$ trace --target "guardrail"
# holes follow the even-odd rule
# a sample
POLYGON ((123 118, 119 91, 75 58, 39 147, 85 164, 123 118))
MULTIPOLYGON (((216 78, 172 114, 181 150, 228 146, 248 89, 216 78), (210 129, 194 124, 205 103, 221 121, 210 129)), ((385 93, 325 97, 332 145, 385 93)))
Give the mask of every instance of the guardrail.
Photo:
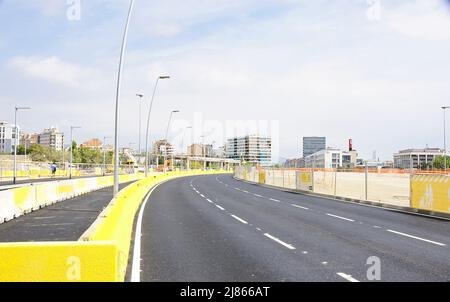
MULTIPOLYGON (((110 186, 112 186, 114 181, 112 176, 88 178, 46 182, 12 189, 3 191, 0 191, 0 224, 21 216, 25 214, 53 204, 65 200, 96 190, 110 186)), ((121 183, 136 180, 142 176, 138 174, 126 174, 119 177, 121 183)))
POLYGON ((292 169, 272 169, 242 167, 235 169, 235 177, 246 181, 283 189, 332 197, 351 201, 400 209, 402 210, 446 217, 450 214, 450 176, 442 175, 419 174, 415 175, 379 173, 375 170, 361 172, 333 170, 292 169))
POLYGON ((152 187, 165 181, 181 177, 206 174, 231 173, 227 171, 191 171, 189 172, 172 172, 148 177, 132 184, 120 191, 118 195, 99 216, 98 218, 77 242, 50 243, 24 243, 0 244, 0 282, 23 281, 77 282, 101 282, 114 281, 124 282, 129 254, 135 216, 142 202, 152 187))

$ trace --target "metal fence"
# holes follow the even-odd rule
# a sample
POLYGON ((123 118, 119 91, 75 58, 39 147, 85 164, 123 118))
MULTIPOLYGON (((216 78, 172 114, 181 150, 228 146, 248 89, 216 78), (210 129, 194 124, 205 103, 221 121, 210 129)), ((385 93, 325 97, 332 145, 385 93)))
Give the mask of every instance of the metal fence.
POLYGON ((254 182, 287 189, 303 191, 360 200, 364 200, 401 206, 410 206, 411 194, 411 174, 404 171, 397 173, 393 170, 388 172, 381 169, 353 169, 349 170, 339 169, 270 169, 239 167, 235 171, 235 177, 254 182))
MULTIPOLYGON (((110 164, 106 165, 98 164, 82 164, 74 163, 71 165, 68 163, 56 163, 57 167, 57 170, 54 176, 56 178, 65 178, 71 175, 74 177, 93 176, 109 175, 113 173, 114 166, 110 164)), ((52 163, 48 162, 17 161, 16 175, 17 179, 32 179, 53 177, 51 170, 52 163)), ((12 179, 14 174, 14 161, 10 160, 0 160, 0 181, 8 181, 12 179)), ((138 172, 139 168, 133 165, 121 165, 119 168, 119 174, 129 174, 138 172)))

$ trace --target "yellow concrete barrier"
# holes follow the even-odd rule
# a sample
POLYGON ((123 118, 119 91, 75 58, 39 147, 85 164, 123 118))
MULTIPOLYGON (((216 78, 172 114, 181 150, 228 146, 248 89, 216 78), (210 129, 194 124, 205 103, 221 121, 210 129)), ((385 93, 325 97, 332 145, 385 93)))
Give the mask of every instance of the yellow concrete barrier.
POLYGON ((412 177, 411 184, 411 207, 419 209, 450 214, 450 176, 421 175, 416 175, 412 177))
POLYGON ((112 242, 63 242, 59 243, 12 243, 0 244, 0 282, 72 282, 117 281, 118 271, 118 253, 116 245, 112 242))

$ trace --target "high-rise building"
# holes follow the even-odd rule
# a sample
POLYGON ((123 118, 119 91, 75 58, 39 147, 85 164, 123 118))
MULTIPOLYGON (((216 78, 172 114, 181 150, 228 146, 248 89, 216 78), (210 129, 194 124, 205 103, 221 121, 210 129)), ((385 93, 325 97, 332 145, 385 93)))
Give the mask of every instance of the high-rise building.
POLYGON ((271 151, 272 145, 271 138, 254 135, 247 136, 228 139, 225 150, 226 157, 238 160, 241 160, 258 164, 265 166, 271 165, 272 160, 271 155, 271 151))
POLYGON ((15 138, 15 133, 16 129, 14 125, 4 121, 0 122, 0 153, 10 154, 14 152, 15 138))
POLYGON ((45 128, 43 132, 39 134, 39 144, 59 151, 63 150, 64 142, 64 134, 54 127, 50 128, 46 129, 45 128))
POLYGON ((326 137, 303 137, 303 158, 305 159, 309 156, 313 154, 326 149, 326 137))

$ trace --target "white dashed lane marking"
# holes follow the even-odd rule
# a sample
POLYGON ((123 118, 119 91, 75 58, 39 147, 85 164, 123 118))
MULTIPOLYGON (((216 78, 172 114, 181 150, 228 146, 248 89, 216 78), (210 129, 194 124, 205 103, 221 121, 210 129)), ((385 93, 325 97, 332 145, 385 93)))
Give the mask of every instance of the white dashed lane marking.
POLYGON ((291 204, 292 206, 298 208, 306 210, 309 210, 309 208, 297 205, 293 204, 291 204))
POLYGON ((274 241, 291 250, 295 250, 296 248, 293 246, 273 236, 267 233, 265 233, 264 236, 274 241))
POLYGON ((239 221, 244 224, 248 224, 248 222, 235 215, 231 215, 233 218, 239 221))
POLYGON ((391 233, 392 233, 403 236, 418 240, 430 243, 441 246, 446 246, 446 244, 430 240, 422 238, 415 236, 400 232, 388 229, 387 231, 391 233))
POLYGON ((355 220, 354 220, 340 216, 335 215, 327 213, 326 215, 332 217, 343 220, 351 222, 355 222, 355 220))
POLYGON ((347 281, 354 282, 360 282, 354 278, 350 275, 348 275, 344 273, 341 272, 336 274, 343 278, 347 280, 347 281))

